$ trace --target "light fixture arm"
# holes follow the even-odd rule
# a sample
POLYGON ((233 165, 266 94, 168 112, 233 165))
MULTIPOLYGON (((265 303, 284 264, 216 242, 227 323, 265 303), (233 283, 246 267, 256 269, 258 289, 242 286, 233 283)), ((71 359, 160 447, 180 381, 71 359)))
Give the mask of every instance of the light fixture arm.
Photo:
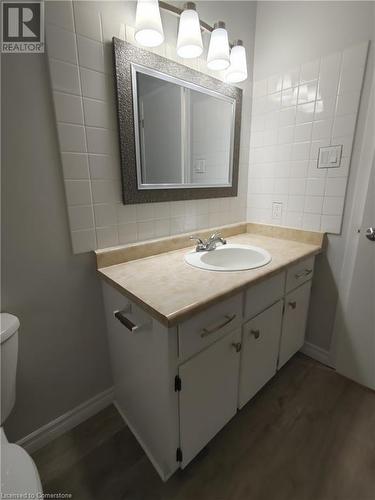
MULTIPOLYGON (((164 10, 168 11, 177 16, 181 16, 182 13, 184 9, 180 9, 180 8, 163 1, 159 1, 159 7, 164 10)), ((200 21, 200 25, 202 29, 206 31, 211 33, 214 29, 215 28, 211 26, 205 22, 201 20, 200 21)))
MULTIPOLYGON (((177 16, 181 16, 181 15, 184 10, 177 7, 166 2, 162 1, 159 0, 159 7, 164 10, 168 11, 177 16)), ((199 18, 200 25, 202 29, 210 33, 214 30, 215 27, 210 25, 204 21, 203 21, 199 18)), ((234 42, 230 42, 229 40, 229 45, 231 49, 232 47, 237 44, 234 42)))

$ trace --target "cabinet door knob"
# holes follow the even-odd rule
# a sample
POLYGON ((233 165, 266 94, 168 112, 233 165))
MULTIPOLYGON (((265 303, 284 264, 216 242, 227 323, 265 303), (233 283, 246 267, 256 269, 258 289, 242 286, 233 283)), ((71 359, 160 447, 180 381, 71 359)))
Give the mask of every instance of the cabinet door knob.
POLYGON ((258 339, 260 336, 260 330, 256 329, 258 330, 250 330, 250 334, 254 336, 255 339, 258 339))
POLYGON ((296 309, 296 305, 297 305, 296 301, 291 301, 287 304, 293 309, 296 309))
POLYGON ((241 351, 242 344, 239 342, 233 342, 232 345, 236 351, 237 353, 241 351))

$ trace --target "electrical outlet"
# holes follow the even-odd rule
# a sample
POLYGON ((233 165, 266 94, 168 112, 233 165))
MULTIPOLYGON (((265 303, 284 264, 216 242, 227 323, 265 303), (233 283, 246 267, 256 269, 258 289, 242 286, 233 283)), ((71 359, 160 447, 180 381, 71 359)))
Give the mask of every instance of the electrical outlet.
POLYGON ((206 163, 205 159, 198 159, 196 160, 195 161, 194 172, 200 174, 206 173, 206 163))
POLYGON ((272 218, 275 219, 281 219, 282 215, 283 203, 279 202, 273 202, 272 205, 272 218))

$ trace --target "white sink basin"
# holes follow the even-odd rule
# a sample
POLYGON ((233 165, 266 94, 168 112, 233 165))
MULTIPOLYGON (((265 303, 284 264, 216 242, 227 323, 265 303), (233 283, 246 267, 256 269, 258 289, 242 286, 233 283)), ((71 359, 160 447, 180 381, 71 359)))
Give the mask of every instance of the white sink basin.
POLYGON ((253 269, 266 265, 271 261, 271 256, 269 252, 259 247, 247 245, 233 244, 228 244, 224 245, 218 245, 216 249, 211 251, 198 252, 194 251, 190 252, 185 255, 185 262, 194 267, 215 271, 237 271, 253 269))

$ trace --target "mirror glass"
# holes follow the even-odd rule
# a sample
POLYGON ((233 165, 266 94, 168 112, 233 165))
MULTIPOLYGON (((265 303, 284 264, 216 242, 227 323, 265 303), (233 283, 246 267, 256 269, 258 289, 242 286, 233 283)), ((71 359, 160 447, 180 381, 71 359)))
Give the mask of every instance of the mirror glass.
POLYGON ((133 101, 138 189, 171 189, 191 187, 209 187, 232 186, 234 126, 235 122, 235 99, 205 88, 136 64, 132 64, 133 101))

